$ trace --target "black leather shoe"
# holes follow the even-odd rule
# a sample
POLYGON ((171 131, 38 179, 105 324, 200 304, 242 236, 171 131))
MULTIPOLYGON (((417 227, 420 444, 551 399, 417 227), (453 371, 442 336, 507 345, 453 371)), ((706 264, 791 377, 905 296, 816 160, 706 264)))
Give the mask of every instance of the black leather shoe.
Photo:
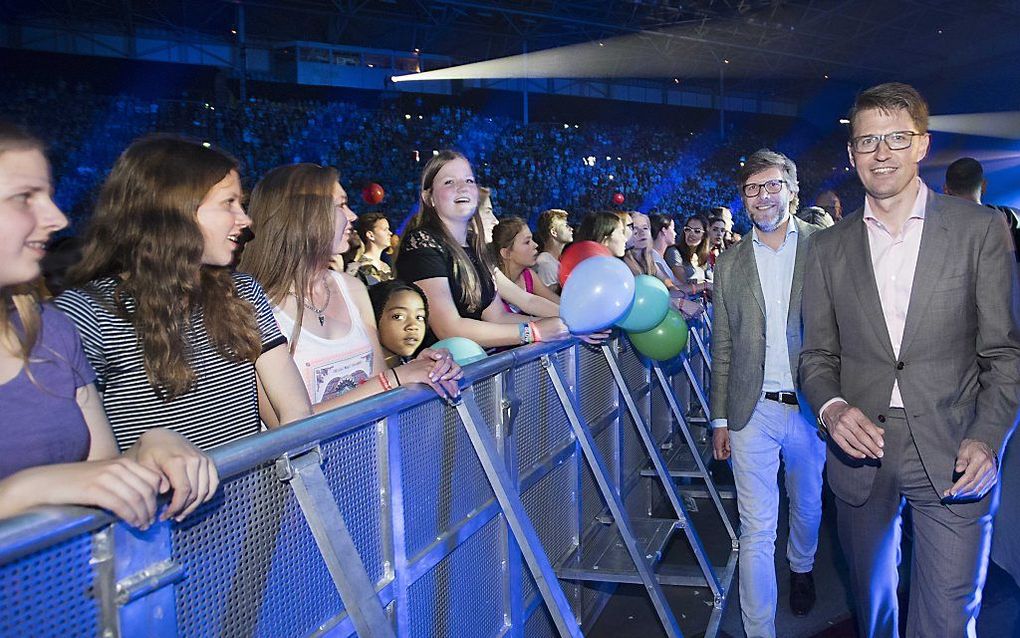
POLYGON ((816 595, 814 582, 812 572, 804 573, 791 572, 790 583, 790 593, 789 600, 791 609, 794 615, 799 617, 807 615, 811 610, 816 600, 816 595))

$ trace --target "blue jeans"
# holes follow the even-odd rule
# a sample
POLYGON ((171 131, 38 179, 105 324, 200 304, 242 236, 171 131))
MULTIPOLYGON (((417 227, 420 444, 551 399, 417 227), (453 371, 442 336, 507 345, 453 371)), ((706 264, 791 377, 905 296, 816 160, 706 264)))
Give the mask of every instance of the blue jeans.
POLYGON ((775 616, 778 596, 774 557, 779 511, 778 473, 781 454, 785 464, 786 488, 790 501, 789 540, 786 554, 793 572, 804 573, 812 570, 817 547, 821 514, 822 473, 825 461, 825 444, 818 438, 814 425, 805 418, 798 407, 760 398, 745 428, 730 432, 731 458, 741 524, 738 569, 742 619, 748 638, 775 638, 775 616))

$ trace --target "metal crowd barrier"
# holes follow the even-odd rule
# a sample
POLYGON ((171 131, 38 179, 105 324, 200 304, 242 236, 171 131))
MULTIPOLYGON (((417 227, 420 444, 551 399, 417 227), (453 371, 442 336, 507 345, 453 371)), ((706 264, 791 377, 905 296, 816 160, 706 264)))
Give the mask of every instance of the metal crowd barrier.
MULTIPOLYGON (((622 531, 664 501, 641 486, 656 468, 690 479, 691 455, 674 454, 673 442, 683 433, 693 450, 705 438, 687 427, 691 407, 652 392, 654 384, 685 386, 710 362, 691 351, 678 375, 668 378, 658 366, 649 369, 622 338, 602 348, 575 343, 537 344, 490 357, 467 367, 463 401, 450 406, 425 389, 402 388, 277 430, 235 441, 211 451, 223 481, 217 496, 181 523, 159 523, 141 533, 100 511, 81 507, 43 508, 0 523, 0 636, 352 636, 469 637, 582 635, 603 610, 615 582, 644 582, 658 610, 659 584, 709 585, 715 595, 710 635, 718 625, 735 558, 720 570, 703 561, 699 574, 656 577, 651 554, 628 576, 591 579, 590 547, 603 547, 610 521, 622 531), (674 457, 685 457, 689 471, 673 473, 674 457)), ((667 498, 682 517, 670 529, 692 531, 674 494, 667 498)), ((624 545, 640 554, 642 540, 623 533, 624 545)), ((678 627, 659 611, 668 635, 680 635, 678 627)), ((694 383, 693 403, 703 403, 705 387, 694 383)))

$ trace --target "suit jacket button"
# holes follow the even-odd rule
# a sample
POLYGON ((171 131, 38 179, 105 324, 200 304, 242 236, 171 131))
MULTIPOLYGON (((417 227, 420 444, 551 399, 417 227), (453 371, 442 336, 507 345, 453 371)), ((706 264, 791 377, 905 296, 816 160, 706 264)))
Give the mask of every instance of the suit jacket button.
POLYGON ((897 364, 896 368, 897 370, 901 370, 904 369, 905 365, 903 361, 899 361, 897 364))
POLYGON ((881 423, 885 423, 886 421, 886 417, 883 415, 878 415, 878 421, 881 423))

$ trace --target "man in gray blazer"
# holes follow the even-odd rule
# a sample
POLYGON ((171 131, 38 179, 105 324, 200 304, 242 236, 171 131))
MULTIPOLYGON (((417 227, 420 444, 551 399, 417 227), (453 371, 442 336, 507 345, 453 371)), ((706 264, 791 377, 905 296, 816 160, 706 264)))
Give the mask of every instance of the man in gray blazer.
POLYGON ((745 208, 754 225, 751 236, 719 255, 715 268, 711 406, 714 456, 720 460, 732 457, 741 524, 739 558, 739 591, 743 624, 749 638, 774 638, 777 591, 774 557, 779 510, 778 472, 781 455, 785 463, 787 492, 790 498, 790 538, 786 553, 791 567, 790 605, 796 615, 808 614, 815 600, 812 572, 821 515, 822 471, 825 457, 824 446, 811 421, 803 417, 797 397, 796 369, 801 345, 801 292, 809 238, 816 228, 796 218, 798 185, 796 167, 785 155, 762 149, 749 156, 739 174, 739 186, 745 208))
POLYGON ((804 343, 800 363, 800 385, 828 435, 828 479, 836 498, 841 543, 847 557, 861 636, 897 636, 897 570, 902 506, 909 505, 913 516, 913 556, 907 634, 911 636, 973 636, 987 560, 993 485, 997 482, 997 464, 1006 440, 1016 422, 1020 395, 1020 295, 1010 239, 1001 215, 975 204, 932 193, 918 177, 918 164, 928 151, 927 104, 911 86, 892 82, 859 93, 850 115, 849 155, 867 194, 863 209, 815 236, 809 255, 803 295, 804 343))

